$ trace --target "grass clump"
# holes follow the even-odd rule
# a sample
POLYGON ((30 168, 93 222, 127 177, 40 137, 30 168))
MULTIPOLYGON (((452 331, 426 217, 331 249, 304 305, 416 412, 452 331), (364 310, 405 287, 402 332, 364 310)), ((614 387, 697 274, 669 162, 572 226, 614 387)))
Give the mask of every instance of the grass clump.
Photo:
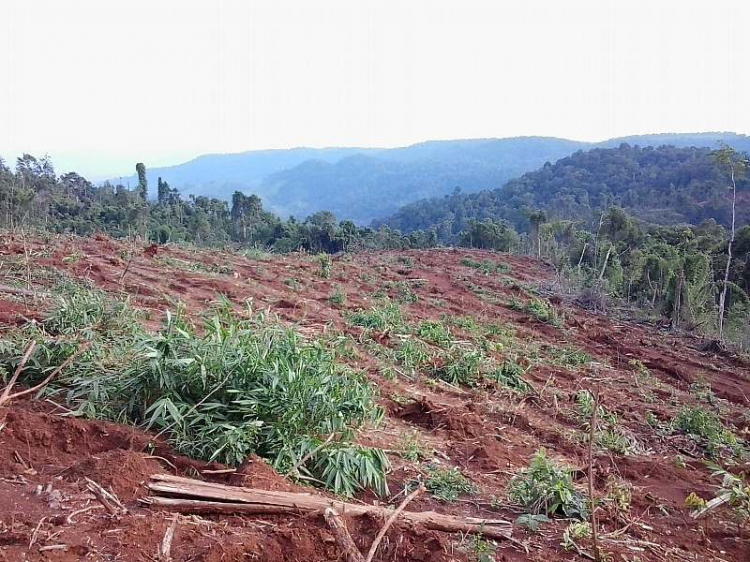
POLYGON ((728 451, 733 454, 742 452, 743 447, 741 442, 731 430, 727 429, 716 414, 696 406, 683 406, 672 420, 671 425, 673 431, 680 431, 687 435, 693 440, 704 446, 707 454, 712 457, 720 455, 722 451, 728 451))
POLYGON ((316 258, 319 265, 319 269, 318 274, 321 278, 328 279, 331 277, 332 260, 330 254, 318 254, 316 258))
POLYGON ((346 295, 341 288, 336 286, 328 299, 331 305, 338 306, 343 306, 346 302, 346 295))
POLYGON ((467 479, 457 467, 445 468, 435 465, 426 465, 425 470, 426 478, 424 484, 427 491, 437 499, 449 503, 455 503, 461 495, 468 494, 476 494, 476 487, 467 479))
MULTIPOLYGON (((598 446, 620 455, 625 455, 632 452, 637 445, 634 439, 625 434, 620 427, 617 415, 599 404, 597 411, 597 424, 594 436, 594 443, 598 446)), ((590 422, 593 412, 595 397, 587 390, 581 390, 576 394, 577 416, 581 421, 588 436, 590 429, 590 422)))
POLYGON ((459 263, 463 266, 479 270, 481 272, 486 275, 494 273, 509 273, 511 269, 508 265, 501 263, 495 263, 489 260, 477 261, 465 256, 459 263))
POLYGON ((563 348, 553 348, 550 354, 556 363, 565 367, 574 368, 583 366, 590 362, 592 358, 581 349, 567 347, 563 348))
POLYGON ((440 347, 446 347, 450 345, 452 341, 452 336, 449 328, 442 324, 441 322, 432 320, 425 320, 420 323, 417 329, 417 335, 429 342, 440 347))
POLYGON ((440 357, 432 367, 431 371, 431 375, 436 378, 457 386, 475 386, 482 375, 482 369, 484 360, 484 356, 478 351, 474 350, 466 351, 459 349, 454 349, 440 357))
POLYGON ((561 327, 562 323, 560 318, 554 306, 548 300, 535 297, 533 297, 525 303, 523 303, 514 298, 508 304, 509 308, 524 312, 531 317, 541 322, 549 324, 555 327, 561 327))
POLYGON ((523 378, 525 371, 521 365, 511 359, 506 359, 500 367, 488 373, 487 378, 507 389, 517 392, 528 392, 530 389, 529 383, 523 378))
POLYGON ((403 318, 401 308, 397 303, 385 302, 385 304, 367 309, 360 309, 348 315, 348 320, 350 324, 372 330, 382 331, 399 328, 403 323, 403 318))
POLYGON ((532 458, 528 467, 522 470, 510 479, 508 493, 510 500, 524 508, 531 514, 560 515, 570 518, 584 518, 586 514, 585 499, 574 487, 571 475, 569 470, 559 466, 547 457, 545 449, 539 449, 532 458))
POLYGON ((403 434, 401 437, 398 448, 398 454, 405 460, 415 463, 425 460, 430 457, 430 450, 423 444, 417 431, 411 431, 403 434))
POLYGON ((423 343, 410 338, 402 341, 395 353, 396 360, 403 366, 410 369, 417 369, 429 362, 430 356, 426 347, 423 343))
POLYGON ((0 365, 14 364, 31 338, 40 342, 24 374, 28 383, 40 379, 66 359, 78 346, 75 340, 85 336, 92 344, 48 389, 63 398, 74 415, 125 422, 160 432, 176 450, 194 458, 237 465, 253 452, 267 459, 277 470, 285 472, 332 434, 336 438, 306 461, 298 471, 321 482, 337 494, 350 495, 365 487, 382 494, 386 492, 387 459, 382 451, 351 444, 354 432, 365 423, 377 423, 384 413, 376 404, 376 391, 360 373, 354 372, 337 363, 337 350, 321 341, 310 341, 260 315, 237 316, 228 302, 222 302, 195 323, 179 314, 167 313, 163 327, 155 333, 145 331, 136 323, 127 324, 128 336, 111 329, 93 303, 86 314, 72 317, 70 307, 61 307, 43 324, 9 334, 0 344, 0 365))

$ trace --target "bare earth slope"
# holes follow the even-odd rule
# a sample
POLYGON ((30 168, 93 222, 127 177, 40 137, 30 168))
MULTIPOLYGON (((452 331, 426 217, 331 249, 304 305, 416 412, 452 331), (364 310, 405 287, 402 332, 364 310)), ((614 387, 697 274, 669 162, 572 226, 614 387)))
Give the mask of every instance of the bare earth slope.
MULTIPOLYGON (((735 354, 701 351, 704 342, 694 337, 679 337, 659 327, 593 314, 574 306, 566 297, 550 296, 561 320, 557 327, 540 321, 513 304, 527 302, 533 293, 547 295, 554 273, 540 261, 479 251, 447 250, 388 252, 334 257, 331 278, 321 278, 319 263, 311 256, 245 257, 235 254, 170 247, 140 248, 129 266, 123 257, 131 246, 106 238, 89 239, 56 237, 46 241, 6 237, 0 242, 0 285, 30 289, 30 294, 0 290, 0 331, 41 317, 54 301, 45 295, 62 276, 87 281, 113 294, 127 293, 137 307, 152 311, 146 323, 157 327, 163 310, 179 301, 197 315, 221 294, 240 306, 249 299, 255 309, 268 309, 306 334, 339 332, 349 337, 355 350, 349 361, 375 381, 388 415, 381 426, 363 431, 359 442, 387 449, 393 468, 388 481, 393 495, 420 475, 420 464, 405 461, 397 452, 405 436, 413 431, 441 464, 460 468, 480 491, 449 505, 424 494, 408 508, 514 520, 522 511, 507 500, 507 481, 540 448, 573 468, 583 490, 587 467, 584 425, 576 413, 576 393, 600 387, 602 407, 618 416, 620 433, 629 440, 627 455, 597 447, 594 460, 603 550, 617 560, 749 560, 750 533, 739 528, 730 510, 721 508, 696 522, 683 503, 691 492, 710 499, 718 483, 702 460, 703 451, 693 439, 663 429, 684 404, 716 409, 726 426, 743 439, 750 423, 750 363, 735 354), (439 319, 459 342, 490 342, 484 353, 499 363, 512 356, 535 391, 521 396, 498 386, 456 387, 387 362, 388 352, 399 349, 404 337, 388 332, 366 334, 346 319, 350 312, 375 306, 386 296, 400 303, 408 324, 439 319), (617 507, 615 489, 629 489, 632 496, 626 509, 617 507), (583 352, 588 359, 570 362, 566 354, 583 352), (345 303, 331 304, 334 293, 346 294, 345 303)), ((0 416, 0 560, 154 560, 173 514, 150 511, 136 501, 145 494, 141 483, 153 473, 164 472, 270 489, 299 489, 256 458, 247 461, 238 474, 211 475, 202 471, 223 468, 179 457, 152 435, 126 426, 59 416, 66 410, 47 400, 14 401, 0 416), (117 519, 106 515, 84 486, 86 475, 115 492, 130 511, 117 519)), ((181 517, 172 551, 173 560, 299 560, 310 561, 343 559, 321 517, 192 517, 181 517)), ((460 537, 395 524, 375 560, 472 560, 460 537)), ((583 556, 559 546, 568 521, 554 520, 533 535, 517 527, 513 542, 499 542, 496 560, 576 560, 583 556)), ((361 518, 347 521, 356 543, 365 553, 382 522, 361 518)))

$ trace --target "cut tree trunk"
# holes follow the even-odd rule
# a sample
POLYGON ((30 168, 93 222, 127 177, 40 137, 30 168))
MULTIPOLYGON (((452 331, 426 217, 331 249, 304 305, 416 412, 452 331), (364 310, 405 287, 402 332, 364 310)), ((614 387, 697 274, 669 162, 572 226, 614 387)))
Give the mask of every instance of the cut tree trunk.
MULTIPOLYGON (((145 485, 154 495, 143 500, 148 506, 185 513, 208 514, 213 513, 236 514, 240 513, 265 514, 300 514, 316 512, 322 514, 328 507, 340 514, 353 516, 374 515, 386 519, 393 514, 393 510, 378 506, 352 504, 313 494, 264 490, 218 484, 164 474, 151 475, 151 481, 145 485)), ((512 523, 508 520, 452 516, 431 511, 423 512, 402 511, 398 516, 401 520, 433 530, 477 534, 496 539, 511 539, 512 523)))

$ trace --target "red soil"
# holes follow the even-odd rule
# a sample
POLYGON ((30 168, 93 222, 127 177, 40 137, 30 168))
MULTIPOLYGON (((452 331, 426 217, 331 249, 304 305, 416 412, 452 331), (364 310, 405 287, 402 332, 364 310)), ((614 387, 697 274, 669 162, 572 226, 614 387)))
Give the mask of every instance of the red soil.
MULTIPOLYGON (((726 508, 698 521, 691 519, 683 501, 691 491, 710 499, 717 483, 687 440, 658 436, 644 421, 648 411, 662 421, 671 419, 681 404, 698 403, 689 388, 692 382, 705 381, 722 401, 721 417, 740 437, 749 434, 750 365, 742 356, 702 352, 703 340, 631 321, 594 314, 577 308, 565 297, 555 298, 566 319, 560 330, 507 307, 510 297, 525 298, 523 286, 545 291, 552 287, 553 272, 541 262, 513 256, 452 250, 386 252, 334 258, 332 279, 319 278, 317 264, 306 256, 285 256, 263 261, 223 252, 198 252, 170 246, 145 248, 132 262, 120 284, 127 261, 119 256, 127 245, 108 239, 55 238, 49 243, 34 242, 25 246, 32 256, 34 290, 48 291, 54 270, 114 292, 127 291, 136 305, 153 313, 147 324, 157 327, 162 311, 179 298, 190 313, 199 313, 221 293, 239 306, 248 299, 256 309, 269 309, 308 335, 338 329, 357 338, 362 331, 345 324, 343 312, 374 305, 373 293, 380 290, 397 297, 400 282, 407 282, 419 300, 403 307, 410 321, 466 316, 512 328, 530 368, 525 376, 543 395, 522 400, 492 389, 465 390, 398 377, 392 380, 379 374, 379 361, 359 347, 351 365, 365 370, 377 385, 389 414, 381 427, 363 432, 360 442, 393 450, 405 431, 416 431, 444 464, 460 467, 482 492, 450 506, 424 495, 410 509, 434 509, 450 513, 513 519, 520 512, 506 503, 504 492, 509 478, 540 447, 576 469, 582 485, 586 466, 586 447, 579 437, 581 424, 571 414, 575 393, 600 381, 602 405, 619 416, 620 424, 640 445, 637 453, 624 456, 598 451, 594 458, 597 494, 605 496, 608 480, 616 478, 633 486, 630 514, 615 511, 608 502, 598 511, 604 533, 626 529, 602 546, 617 560, 744 560, 750 558, 750 535, 740 532, 726 508), (546 357, 552 346, 583 348, 595 361, 584 368, 569 369, 550 361, 533 361, 533 353, 546 357), (508 264, 515 285, 460 264, 465 256, 508 264), (328 299, 336 286, 347 294, 346 304, 332 307, 328 299), (651 379, 641 378, 630 360, 638 360, 650 370, 651 379), (678 453, 686 459, 683 467, 673 461, 678 453)), ((47 402, 17 402, 1 413, 0 458, 0 560, 154 560, 172 515, 138 507, 143 482, 151 473, 168 471, 198 477, 207 466, 177 455, 145 433, 125 426, 60 416, 61 410, 47 402), (117 493, 130 512, 116 520, 96 509, 68 518, 73 511, 98 505, 85 490, 84 475, 117 493), (39 551, 39 547, 67 544, 67 550, 39 551)), ((252 517, 182 518, 173 550, 174 560, 337 560, 341 556, 320 517, 252 517)), ((453 536, 395 525, 377 560, 458 560, 466 558, 453 536)), ((556 520, 534 535, 517 529, 514 536, 528 547, 528 554, 516 543, 499 544, 496 560, 540 560, 581 559, 558 545, 567 522, 556 520)), ((0 330, 40 317, 50 299, 0 295, 0 330)), ((225 482, 271 489, 297 489, 257 458, 251 458, 225 482)), ((419 475, 418 468, 389 453, 393 466, 388 485, 394 493, 419 475)), ((382 522, 365 519, 347 521, 356 541, 365 552, 382 522)), ((0 243, 0 260, 22 264, 25 248, 20 240, 6 239, 0 243)), ((380 344, 395 346, 392 335, 377 334, 380 344)), ((455 328, 456 338, 468 336, 455 328)))

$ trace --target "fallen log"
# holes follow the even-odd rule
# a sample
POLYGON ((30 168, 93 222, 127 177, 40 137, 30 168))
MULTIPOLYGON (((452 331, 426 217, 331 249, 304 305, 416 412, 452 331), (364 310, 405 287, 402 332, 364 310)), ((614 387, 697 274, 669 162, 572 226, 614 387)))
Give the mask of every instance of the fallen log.
POLYGON ((336 511, 329 507, 325 509, 324 514, 325 521, 333 534, 335 540, 339 547, 345 554, 346 562, 365 562, 364 558, 358 549, 346 527, 345 523, 341 517, 336 511))
MULTIPOLYGON (((235 514, 239 513, 266 514, 286 514, 323 513, 328 507, 343 515, 352 516, 373 515, 386 519, 393 515, 394 510, 385 507, 353 504, 313 494, 264 490, 219 484, 164 474, 152 475, 146 486, 154 494, 142 501, 148 505, 159 508, 184 513, 209 514, 214 513, 235 514)), ((496 539, 511 539, 512 523, 508 520, 453 516, 430 511, 424 512, 402 511, 397 517, 411 524, 417 524, 431 530, 477 534, 496 539)))

